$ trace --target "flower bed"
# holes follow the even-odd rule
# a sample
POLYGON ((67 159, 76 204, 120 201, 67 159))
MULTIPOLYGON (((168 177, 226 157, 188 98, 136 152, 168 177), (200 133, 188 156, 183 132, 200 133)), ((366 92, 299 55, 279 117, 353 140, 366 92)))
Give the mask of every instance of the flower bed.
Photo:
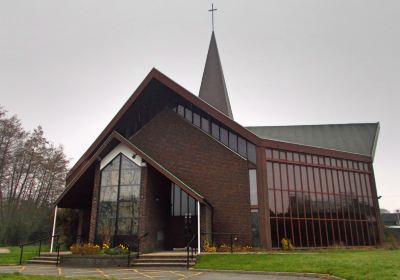
MULTIPOLYGON (((115 247, 111 248, 109 244, 98 245, 90 243, 86 243, 84 244, 75 244, 70 247, 72 254, 68 255, 64 255, 60 257, 60 262, 62 265, 69 266, 92 267, 93 266, 101 267, 120 266, 128 266, 128 255, 129 251, 127 247, 121 244, 115 247)), ((132 258, 137 257, 131 255, 132 258)))

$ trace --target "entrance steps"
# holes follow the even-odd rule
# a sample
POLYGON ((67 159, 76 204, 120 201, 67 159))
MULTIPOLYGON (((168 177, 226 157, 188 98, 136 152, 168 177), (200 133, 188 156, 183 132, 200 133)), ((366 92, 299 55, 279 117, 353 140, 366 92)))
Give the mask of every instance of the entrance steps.
MULTIPOLYGON (((32 259, 27 261, 27 264, 35 264, 52 265, 56 265, 57 263, 57 253, 41 253, 41 255, 39 256, 33 257, 32 259)), ((60 252, 60 255, 66 254, 70 254, 70 252, 60 252)))
MULTIPOLYGON (((166 251, 164 252, 157 252, 145 254, 141 254, 139 258, 133 260, 132 265, 136 267, 182 267, 182 268, 187 266, 187 252, 179 251, 166 251)), ((189 266, 194 266, 196 262, 197 255, 193 254, 193 260, 190 256, 189 261, 189 266)))

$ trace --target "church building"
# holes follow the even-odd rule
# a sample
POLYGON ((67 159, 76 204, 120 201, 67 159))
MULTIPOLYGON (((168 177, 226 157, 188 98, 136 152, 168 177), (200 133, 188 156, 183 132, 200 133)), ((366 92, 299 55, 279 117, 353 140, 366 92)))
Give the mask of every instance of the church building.
POLYGON ((375 246, 382 242, 378 200, 373 167, 373 162, 380 123, 354 123, 348 124, 244 127, 235 121, 228 94, 214 32, 211 38, 199 94, 193 94, 156 69, 152 69, 136 90, 67 175, 65 190, 56 202, 56 208, 78 209, 80 214, 78 233, 93 243, 134 244, 138 238, 143 239, 140 246, 142 253, 185 247, 192 240, 190 246, 200 250, 206 240, 218 244, 233 242, 238 245, 256 247, 268 250, 280 248, 282 238, 290 239, 294 246, 305 248, 337 246, 375 246))

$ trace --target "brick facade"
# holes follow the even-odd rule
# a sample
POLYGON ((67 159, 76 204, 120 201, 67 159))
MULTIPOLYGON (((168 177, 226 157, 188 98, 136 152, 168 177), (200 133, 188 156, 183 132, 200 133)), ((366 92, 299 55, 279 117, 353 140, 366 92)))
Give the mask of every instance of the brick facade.
POLYGON ((251 245, 251 234, 248 167, 247 161, 224 146, 202 131, 187 122, 172 111, 166 110, 158 115, 149 123, 131 138, 132 142, 192 188, 206 198, 213 208, 212 232, 225 232, 239 234, 239 242, 246 245, 251 245))

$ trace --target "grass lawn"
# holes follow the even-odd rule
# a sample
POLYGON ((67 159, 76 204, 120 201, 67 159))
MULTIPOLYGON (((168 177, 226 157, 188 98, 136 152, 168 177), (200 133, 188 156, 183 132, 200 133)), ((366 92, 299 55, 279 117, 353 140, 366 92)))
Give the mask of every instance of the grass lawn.
POLYGON ((0 272, 0 280, 54 280, 59 279, 78 280, 90 279, 94 280, 97 279, 101 279, 92 277, 88 278, 89 277, 70 278, 61 277, 51 276, 41 276, 23 275, 18 273, 8 274, 1 274, 0 272))
MULTIPOLYGON (((10 253, 1 253, 0 256, 0 265, 11 264, 19 264, 20 252, 20 247, 18 246, 15 246, 11 247, 7 247, 10 251, 10 253)), ((23 262, 24 262, 30 259, 38 254, 38 246, 24 246, 23 258, 23 262)), ((42 252, 48 252, 48 249, 49 250, 47 246, 42 246, 42 252)))
POLYGON ((266 253, 240 254, 219 254, 201 255, 195 268, 204 269, 244 270, 250 271, 293 272, 326 273, 350 280, 357 279, 363 280, 370 279, 377 279, 381 280, 390 279, 400 279, 400 250, 369 249, 371 250, 336 250, 280 253, 282 252, 266 253))

